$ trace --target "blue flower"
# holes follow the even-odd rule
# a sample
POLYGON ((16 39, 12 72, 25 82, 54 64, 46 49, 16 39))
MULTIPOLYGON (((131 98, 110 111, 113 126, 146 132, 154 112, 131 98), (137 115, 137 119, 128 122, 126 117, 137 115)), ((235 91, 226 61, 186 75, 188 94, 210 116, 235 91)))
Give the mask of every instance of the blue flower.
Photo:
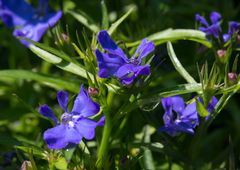
POLYGON ((91 99, 88 94, 86 90, 81 85, 80 92, 74 102, 73 106, 72 111, 69 111, 67 107, 68 101, 68 93, 64 91, 59 91, 57 94, 57 99, 60 106, 64 111, 59 122, 58 120, 49 106, 45 104, 40 107, 40 113, 47 118, 52 119, 55 123, 55 127, 49 129, 45 131, 43 137, 47 144, 50 149, 61 149, 73 144, 79 144, 83 137, 89 140, 93 139, 95 136, 95 128, 98 126, 103 126, 105 122, 105 118, 104 116, 97 122, 89 118, 90 117, 98 113, 101 107, 91 99))
POLYGON ((198 14, 195 15, 196 20, 202 25, 199 29, 200 30, 206 33, 207 36, 212 35, 216 38, 219 38, 219 33, 220 35, 221 29, 220 25, 221 15, 217 12, 212 12, 210 15, 211 24, 208 23, 206 19, 202 16, 198 14))
MULTIPOLYGON (((179 132, 183 132, 193 134, 194 132, 194 128, 199 125, 199 119, 198 114, 196 108, 196 102, 193 102, 185 106, 183 98, 182 98, 178 96, 174 96, 172 97, 168 97, 161 100, 163 108, 164 108, 165 112, 163 117, 164 125, 164 126, 159 129, 159 131, 163 131, 167 133, 171 136, 176 136, 179 132)), ((212 113, 217 102, 218 102, 216 98, 214 96, 209 104, 208 103, 207 109, 209 113, 212 113)))
POLYGON ((235 21, 230 21, 229 24, 228 33, 223 35, 223 39, 225 43, 226 42, 230 40, 232 36, 233 37, 236 33, 238 33, 240 27, 240 23, 235 21))
POLYGON ((154 43, 150 41, 149 43, 146 39, 143 39, 141 43, 137 49, 134 55, 129 59, 128 58, 125 54, 122 49, 118 47, 114 41, 111 38, 107 32, 107 31, 104 30, 99 32, 98 37, 98 41, 102 47, 106 52, 106 53, 100 51, 100 50, 96 49, 95 54, 96 54, 99 70, 98 75, 102 78, 114 77, 118 78, 121 82, 123 84, 129 85, 129 84, 133 83, 134 79, 140 75, 149 75, 150 73, 150 65, 141 65, 142 63, 142 59, 152 52, 155 48, 154 43))
MULTIPOLYGON (((59 11, 55 13, 48 11, 48 0, 39 0, 37 9, 35 9, 23 0, 0 0, 0 17, 5 24, 9 27, 13 27, 14 28, 13 35, 16 37, 22 37, 30 39, 36 42, 40 40, 49 27, 53 27, 58 21, 61 17, 63 12, 59 11)), ((24 40, 20 40, 23 45, 28 46, 32 44, 24 40)))

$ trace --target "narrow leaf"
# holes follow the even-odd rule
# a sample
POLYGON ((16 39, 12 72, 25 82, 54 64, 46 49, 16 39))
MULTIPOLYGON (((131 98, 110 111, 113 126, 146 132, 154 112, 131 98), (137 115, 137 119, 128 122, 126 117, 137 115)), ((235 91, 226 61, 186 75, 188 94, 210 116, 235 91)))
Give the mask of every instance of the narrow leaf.
POLYGON ((102 28, 104 29, 108 29, 109 27, 108 12, 107 7, 104 0, 101 1, 102 16, 102 28))
MULTIPOLYGON (((205 33, 197 30, 187 29, 174 29, 174 30, 170 28, 170 29, 165 30, 157 33, 155 33, 147 37, 148 40, 154 41, 155 45, 157 45, 165 43, 169 41, 185 40, 189 40, 197 42, 202 44, 209 48, 213 47, 212 46, 212 44, 207 40, 206 35, 205 33)), ((127 48, 128 47, 131 47, 139 45, 141 42, 141 40, 131 43, 126 43, 127 48)))
POLYGON ((121 23, 135 10, 135 7, 131 8, 130 7, 129 11, 120 18, 115 22, 112 24, 108 30, 108 32, 111 36, 114 32, 115 30, 116 32, 116 30, 121 23))
MULTIPOLYGON (((92 82, 93 80, 94 82, 94 76, 86 70, 78 65, 74 63, 65 61, 57 56, 50 53, 36 46, 32 45, 28 48, 39 57, 48 62, 54 64, 61 69, 65 71, 70 72, 81 77, 87 79, 89 76, 92 82)), ((110 91, 116 91, 120 88, 119 87, 113 84, 106 84, 106 85, 110 91)))
POLYGON ((184 79, 189 83, 196 83, 196 82, 191 75, 187 72, 178 59, 176 55, 172 46, 171 42, 168 42, 167 44, 167 48, 169 56, 175 68, 184 79))
POLYGON ((196 105, 198 114, 202 117, 205 117, 209 115, 209 113, 205 108, 202 103, 198 100, 196 100, 196 105))
POLYGON ((171 96, 180 95, 188 93, 196 92, 198 93, 202 93, 202 87, 200 83, 196 83, 194 84, 183 84, 179 85, 169 88, 153 90, 145 95, 144 95, 139 99, 143 99, 146 100, 151 98, 160 97, 167 97, 171 96))
POLYGON ((50 76, 52 75, 37 73, 27 70, 1 70, 0 73, 0 80, 3 78, 23 79, 26 80, 33 80, 45 85, 49 86, 58 90, 63 89, 76 93, 78 93, 79 89, 79 84, 74 82, 68 81, 70 80, 64 80, 61 76, 61 78, 50 76))

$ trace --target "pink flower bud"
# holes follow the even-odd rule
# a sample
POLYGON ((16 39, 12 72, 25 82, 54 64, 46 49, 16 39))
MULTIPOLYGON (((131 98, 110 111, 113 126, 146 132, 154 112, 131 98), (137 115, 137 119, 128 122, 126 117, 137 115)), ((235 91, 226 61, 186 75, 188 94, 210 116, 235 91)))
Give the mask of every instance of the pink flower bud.
POLYGON ((237 74, 233 72, 229 72, 231 73, 228 73, 228 79, 233 82, 237 80, 237 74))
POLYGON ((219 58, 223 58, 226 54, 226 50, 224 49, 219 49, 221 50, 217 50, 217 54, 219 58))
POLYGON ((88 90, 88 92, 90 96, 94 96, 99 94, 99 90, 97 88, 89 87, 88 90))

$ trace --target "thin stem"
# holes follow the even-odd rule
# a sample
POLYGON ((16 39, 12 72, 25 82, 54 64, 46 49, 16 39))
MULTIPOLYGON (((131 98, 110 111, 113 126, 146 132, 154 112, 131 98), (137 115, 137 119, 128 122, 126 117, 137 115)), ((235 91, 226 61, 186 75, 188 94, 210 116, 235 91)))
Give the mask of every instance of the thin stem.
POLYGON ((105 117, 105 124, 103 132, 103 135, 100 146, 99 147, 98 154, 98 158, 96 163, 96 167, 99 169, 103 168, 105 162, 107 161, 108 157, 109 141, 111 133, 112 125, 110 110, 110 106, 111 107, 114 95, 114 93, 113 92, 109 92, 108 97, 107 95, 107 100, 106 109, 104 109, 105 117))

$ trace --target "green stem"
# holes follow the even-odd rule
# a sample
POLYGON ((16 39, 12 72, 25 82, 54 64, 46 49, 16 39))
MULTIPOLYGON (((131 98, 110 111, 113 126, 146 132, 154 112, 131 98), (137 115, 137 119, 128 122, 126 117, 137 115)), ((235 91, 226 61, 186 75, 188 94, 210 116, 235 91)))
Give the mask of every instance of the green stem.
POLYGON ((108 157, 109 141, 110 136, 111 132, 111 121, 109 116, 106 116, 110 114, 106 114, 105 119, 106 122, 104 128, 102 140, 99 148, 98 155, 98 159, 96 163, 97 168, 100 169, 103 167, 105 161, 107 161, 108 157))
POLYGON ((98 154, 98 158, 96 163, 96 167, 99 169, 103 168, 105 162, 107 161, 108 157, 109 142, 111 131, 112 125, 110 111, 111 104, 113 100, 114 93, 110 92, 109 93, 107 99, 107 106, 104 112, 105 112, 105 124, 103 132, 103 135, 100 146, 99 147, 98 154))

